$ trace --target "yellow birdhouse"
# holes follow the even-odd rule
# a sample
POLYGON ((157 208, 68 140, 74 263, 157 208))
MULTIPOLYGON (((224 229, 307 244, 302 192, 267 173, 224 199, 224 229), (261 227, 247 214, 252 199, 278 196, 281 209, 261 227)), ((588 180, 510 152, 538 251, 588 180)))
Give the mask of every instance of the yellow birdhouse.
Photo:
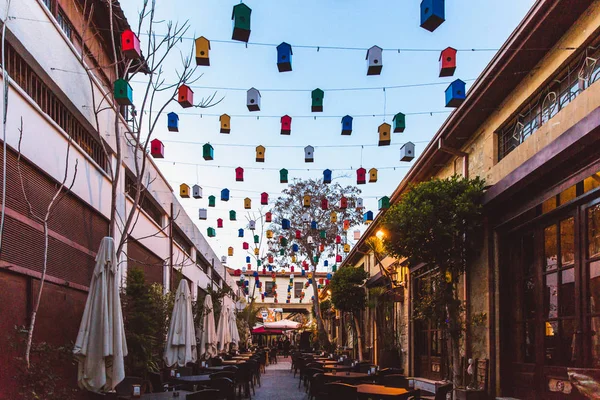
POLYGON ((184 183, 183 182, 180 186, 180 197, 185 198, 189 198, 190 196, 190 186, 184 183))
POLYGON ((209 54, 210 46, 210 41, 202 36, 195 39, 196 62, 198 66, 210 66, 209 54))
POLYGON ((271 230, 267 230, 266 235, 267 238, 269 239, 273 238, 273 231, 271 230))
POLYGON ((303 206, 306 207, 310 207, 311 201, 311 197, 309 195, 305 195, 303 198, 303 206))
POLYGON ((260 145, 256 147, 256 162, 264 162, 265 160, 265 147, 261 145, 260 145))
POLYGON ((247 209, 251 209, 251 199, 249 198, 245 198, 244 201, 244 208, 247 209))
POLYGON ((226 114, 224 114, 219 117, 220 122, 220 133, 230 134, 229 133, 231 128, 230 123, 230 116, 226 114))
POLYGON ((292 256, 291 257, 291 262, 295 263, 297 260, 296 256, 294 255, 292 256))
POLYGON ((384 123, 379 126, 378 130, 379 134, 379 146, 385 146, 390 145, 391 139, 391 134, 390 136, 391 129, 391 125, 386 123, 384 123))
POLYGON ((344 244, 344 245, 343 249, 345 253, 349 253, 350 251, 350 245, 348 244, 344 244))
POLYGON ((337 213, 334 211, 333 211, 330 216, 331 223, 337 223, 337 213))
POLYGON ((257 246, 254 250, 254 254, 257 255, 259 255, 259 249, 257 246))
POLYGON ((228 256, 232 256, 234 255, 234 251, 233 247, 229 247, 228 250, 228 256))
POLYGON ((377 182, 377 176, 378 170, 375 168, 371 168, 369 171, 369 182, 372 183, 377 182))

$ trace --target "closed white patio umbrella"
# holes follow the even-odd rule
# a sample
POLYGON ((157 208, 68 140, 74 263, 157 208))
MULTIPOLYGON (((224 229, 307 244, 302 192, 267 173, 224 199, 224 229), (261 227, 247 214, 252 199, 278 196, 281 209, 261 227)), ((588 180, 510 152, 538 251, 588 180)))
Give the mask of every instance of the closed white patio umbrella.
POLYGON ((302 325, 301 323, 293 321, 286 319, 281 319, 283 320, 272 322, 265 322, 263 326, 267 329, 273 329, 292 330, 299 329, 302 325))
POLYGON ((231 341, 231 335, 229 325, 229 310, 225 309, 222 309, 220 315, 219 322, 217 330, 218 350, 221 351, 228 351, 228 346, 231 341))
POLYGON ((189 362, 193 362, 197 361, 196 340, 191 301, 191 294, 186 280, 182 278, 176 293, 175 302, 169 328, 163 357, 168 368, 175 365, 183 367, 189 362))
POLYGON ((124 358, 127 354, 127 346, 124 328, 118 281, 118 265, 114 241, 111 237, 104 237, 101 241, 85 307, 78 334, 73 351, 78 363, 78 384, 80 388, 95 392, 112 390, 125 378, 124 358))
POLYGON ((233 310, 229 312, 230 319, 229 321, 230 335, 231 341, 235 346, 239 346, 240 338, 238 329, 237 324, 237 320, 235 312, 233 310))
POLYGON ((208 359, 216 356, 218 352, 217 349, 217 336, 215 327, 215 323, 212 299, 210 295, 206 295, 204 303, 204 307, 205 313, 202 320, 202 325, 198 331, 200 342, 199 354, 201 359, 208 359))

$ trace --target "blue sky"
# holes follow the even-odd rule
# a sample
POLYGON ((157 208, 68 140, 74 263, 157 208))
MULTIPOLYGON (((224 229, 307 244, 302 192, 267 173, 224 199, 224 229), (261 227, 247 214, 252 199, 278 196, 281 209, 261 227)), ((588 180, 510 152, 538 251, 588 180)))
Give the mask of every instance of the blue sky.
MULTIPOLYGON (((495 51, 458 51, 455 76, 448 78, 438 78, 438 51, 384 51, 381 76, 366 76, 366 51, 293 48, 293 72, 278 73, 275 47, 238 43, 217 43, 216 40, 231 40, 232 29, 231 12, 236 0, 157 1, 157 12, 161 19, 182 22, 189 19, 190 28, 179 48, 188 55, 194 37, 203 36, 211 40, 210 67, 198 67, 197 73, 204 75, 194 84, 195 100, 214 92, 203 87, 239 88, 244 90, 218 90, 217 97, 225 97, 221 103, 210 109, 182 109, 176 102, 169 105, 166 111, 176 111, 180 117, 179 133, 167 132, 166 115, 155 135, 165 143, 165 159, 156 163, 176 191, 182 181, 190 185, 197 183, 204 188, 204 199, 181 199, 182 203, 204 234, 209 226, 216 227, 216 218, 225 219, 225 228, 217 230, 217 237, 208 239, 218 255, 225 255, 229 246, 234 246, 235 256, 229 260, 232 267, 242 267, 246 255, 241 246, 244 239, 237 239, 237 230, 246 226, 246 212, 243 208, 243 199, 250 196, 254 210, 258 210, 260 192, 267 192, 273 200, 285 186, 279 183, 279 168, 288 168, 291 178, 322 177, 322 170, 330 168, 340 185, 356 184, 356 168, 379 168, 379 182, 360 186, 366 208, 377 212, 377 198, 391 194, 413 163, 399 162, 399 149, 407 140, 415 143, 418 156, 449 114, 444 106, 444 91, 450 82, 459 78, 465 80, 468 88, 494 55, 495 51), (384 114, 407 113, 407 127, 404 133, 393 133, 391 146, 378 147, 377 127, 385 120, 382 116, 355 118, 352 136, 340 136, 340 117, 344 115, 365 115, 384 114), (246 109, 246 90, 252 87, 262 90, 261 112, 251 112, 246 109), (318 87, 325 90, 324 113, 310 113, 310 90, 318 87), (212 193, 219 198, 220 189, 226 187, 231 190, 231 199, 228 203, 217 201, 216 208, 207 208, 208 196, 212 193), (225 113, 232 115, 230 135, 219 133, 218 115, 225 113), (292 115, 292 135, 279 135, 281 115, 292 115), (203 161, 202 144, 214 144, 215 161, 203 161), (304 163, 303 148, 308 145, 315 146, 315 163, 304 163), (255 145, 266 146, 266 163, 255 163, 255 145), (245 182, 235 182, 234 169, 237 165, 245 168, 245 182), (381 87, 422 84, 438 85, 382 90, 381 87), (208 209, 208 221, 197 221, 199 208, 208 209), (333 88, 380 88, 375 90, 327 91, 333 88), (237 222, 228 221, 228 210, 237 210, 237 222), (268 91, 268 89, 296 89, 304 91, 268 91)), ((388 49, 443 49, 449 46, 459 49, 498 49, 533 5, 533 0, 478 1, 468 0, 446 0, 446 21, 432 33, 419 27, 419 0, 254 0, 245 2, 252 10, 250 42, 303 45, 368 48, 375 45, 388 49)), ((130 23, 137 25, 137 14, 141 0, 120 0, 130 23)), ((179 55, 174 52, 165 71, 167 81, 174 79, 179 55)))

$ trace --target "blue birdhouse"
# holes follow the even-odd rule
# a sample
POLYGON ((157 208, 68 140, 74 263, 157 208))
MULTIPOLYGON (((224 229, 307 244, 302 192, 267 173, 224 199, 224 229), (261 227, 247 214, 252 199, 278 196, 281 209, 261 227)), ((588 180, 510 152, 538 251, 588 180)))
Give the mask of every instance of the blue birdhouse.
POLYGON ((461 105, 466 98, 466 84, 462 80, 458 79, 449 85, 445 92, 446 107, 457 107, 461 105))
POLYGON ((177 114, 173 112, 167 113, 168 131, 173 132, 178 132, 178 124, 179 118, 177 114))
POLYGON ((306 274, 306 272, 303 268, 301 271, 301 276, 305 276, 306 274))
POLYGON ((285 72, 292 71, 292 54, 293 54, 291 45, 285 42, 283 42, 277 46, 277 65, 279 72, 285 72))
POLYGON ((290 225, 291 225, 289 220, 287 219, 282 219, 282 229, 290 229, 290 225))
POLYGON ((241 227, 238 231, 238 237, 244 237, 244 229, 241 229, 241 227))
POLYGON ((272 265, 268 265, 268 270, 270 273, 273 269, 273 266, 272 265))
POLYGON ((251 257, 250 256, 246 256, 246 263, 250 263, 251 261, 251 257))
POLYGON ((254 277, 257 278, 259 276, 258 271, 254 271, 253 274, 254 277))
POLYGON ((364 214, 363 218, 363 222, 366 224, 368 224, 372 222, 373 220, 373 213, 372 211, 368 211, 364 214))
POLYGON ((230 193, 229 189, 226 188, 221 191, 221 201, 229 201, 230 193))
POLYGON ((294 252, 298 252, 299 248, 298 244, 293 244, 292 247, 292 251, 294 252))
MULTIPOLYGON (((328 260, 325 260, 324 262, 324 266, 327 267, 328 267, 328 260)), ((329 276, 328 279, 330 279, 329 276)))
POLYGON ((328 169, 327 169, 323 171, 323 183, 331 183, 332 179, 332 171, 328 169))
POLYGON ((432 32, 440 26, 445 20, 445 7, 444 0, 422 0, 420 7, 421 20, 421 27, 431 32, 432 32))
POLYGON ((342 118, 342 130, 341 134, 344 135, 351 135, 352 131, 353 117, 347 115, 342 118))
POLYGON ((327 273, 326 278, 326 279, 330 280, 332 278, 332 274, 331 273, 327 273))
POLYGON ((312 221, 311 224, 311 229, 316 230, 317 228, 317 223, 316 221, 312 221))

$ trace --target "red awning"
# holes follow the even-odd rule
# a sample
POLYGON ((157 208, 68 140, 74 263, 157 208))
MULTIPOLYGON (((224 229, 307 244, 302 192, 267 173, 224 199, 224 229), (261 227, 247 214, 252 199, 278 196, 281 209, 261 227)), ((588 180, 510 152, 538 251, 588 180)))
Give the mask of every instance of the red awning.
POLYGON ((259 327, 252 330, 252 334, 255 335, 282 335, 283 331, 279 329, 265 329, 263 325, 262 327, 259 327))

